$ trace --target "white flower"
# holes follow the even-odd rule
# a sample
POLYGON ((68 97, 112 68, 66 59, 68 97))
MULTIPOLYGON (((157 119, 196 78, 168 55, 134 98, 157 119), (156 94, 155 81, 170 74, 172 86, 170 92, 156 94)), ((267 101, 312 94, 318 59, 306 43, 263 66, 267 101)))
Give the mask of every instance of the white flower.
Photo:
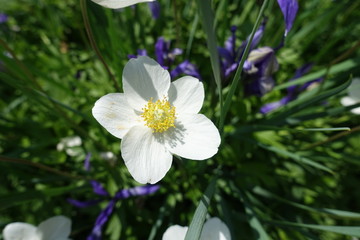
MULTIPOLYGON (((348 96, 343 97, 341 100, 341 104, 345 106, 348 106, 353 105, 357 103, 360 103, 360 78, 353 78, 351 83, 349 87, 347 88, 348 94, 348 96)), ((355 108, 351 109, 351 112, 355 114, 360 115, 360 107, 355 108)))
MULTIPOLYGON (((231 240, 231 235, 229 230, 225 223, 222 222, 219 218, 215 217, 214 217, 207 220, 204 225, 201 233, 200 240, 231 240)), ((188 227, 184 227, 177 225, 175 225, 168 228, 163 235, 162 240, 183 240, 185 237, 188 227)))
POLYGON ((91 0, 94 2, 104 7, 115 9, 122 8, 139 3, 146 2, 151 2, 156 0, 91 0))
POLYGON ((70 235, 71 229, 71 221, 69 218, 62 216, 56 216, 51 218, 50 218, 43 222, 37 227, 27 223, 18 222, 7 224, 3 231, 3 236, 4 240, 69 240, 68 236, 70 235))
POLYGON ((126 65, 123 72, 123 83, 124 93, 113 93, 105 95, 98 100, 92 110, 92 114, 99 123, 113 135, 121 139, 121 154, 130 173, 137 182, 144 183, 155 183, 162 179, 171 167, 173 154, 189 159, 202 160, 209 158, 217 153, 220 142, 220 135, 214 124, 202 114, 198 114, 204 101, 204 91, 203 84, 197 79, 189 76, 183 77, 171 83, 169 72, 165 70, 156 62, 148 57, 143 56, 136 59, 131 59, 126 65))
POLYGON ((58 151, 62 151, 65 150, 65 151, 68 155, 73 157, 74 156, 79 155, 80 153, 79 149, 77 147, 81 146, 82 142, 81 138, 78 136, 69 136, 71 137, 66 137, 61 139, 61 140, 57 145, 57 149, 58 151))

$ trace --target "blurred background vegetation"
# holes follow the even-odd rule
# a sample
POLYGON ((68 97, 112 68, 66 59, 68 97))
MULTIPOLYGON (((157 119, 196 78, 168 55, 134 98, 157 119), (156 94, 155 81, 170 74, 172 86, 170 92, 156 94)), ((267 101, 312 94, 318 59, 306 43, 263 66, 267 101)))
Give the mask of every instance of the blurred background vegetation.
MULTIPOLYGON (((347 94, 346 88, 353 77, 360 76, 359 38, 360 34, 360 2, 349 0, 299 1, 300 8, 292 30, 285 41, 285 46, 275 53, 281 68, 273 75, 277 86, 264 97, 235 95, 225 123, 224 139, 219 152, 214 158, 200 162, 174 158, 173 166, 161 183, 161 189, 153 195, 120 200, 104 232, 104 239, 160 239, 166 228, 172 224, 189 225, 201 197, 214 174, 218 177, 217 186, 208 212, 210 216, 218 216, 229 226, 233 239, 351 239, 352 235, 360 236, 360 229, 333 226, 358 226, 360 221, 360 116, 350 112, 351 107, 342 107, 339 99, 347 94), (293 76, 296 69, 307 63, 315 64, 303 81, 324 77, 321 86, 301 94, 298 99, 266 115, 259 114, 260 107, 286 95, 286 84, 293 76), (348 127, 351 131, 309 131, 308 128, 335 128, 348 127)), ((8 223, 17 221, 38 224, 49 217, 62 214, 72 219, 72 239, 85 239, 90 232, 97 216, 106 205, 107 201, 92 207, 80 209, 69 204, 66 199, 88 200, 97 198, 88 183, 91 178, 104 184, 110 193, 136 185, 123 163, 120 154, 120 141, 109 134, 92 117, 91 110, 96 100, 107 93, 118 92, 116 85, 121 86, 121 74, 129 54, 136 54, 138 49, 146 49, 151 57, 155 58, 155 42, 160 35, 171 42, 171 47, 184 49, 184 53, 176 58, 176 64, 188 59, 198 67, 205 87, 206 97, 202 112, 216 123, 220 114, 216 86, 212 73, 205 35, 200 22, 195 1, 159 0, 161 11, 159 19, 153 19, 146 3, 119 10, 106 9, 86 0, 87 12, 94 40, 106 65, 102 62, 88 39, 80 1, 56 0, 0 0, 0 12, 8 16, 0 26, 0 230, 8 223), (80 136, 81 146, 70 147, 72 151, 57 150, 57 146, 64 137, 80 136), (91 172, 86 172, 83 167, 86 153, 91 153, 91 172), (101 153, 111 151, 116 157, 106 161, 101 153)), ((237 0, 226 1, 214 0, 213 5, 218 46, 222 46, 231 33, 230 26, 237 26, 238 46, 250 34, 262 2, 237 0)), ((275 48, 280 44, 284 30, 283 17, 276 1, 271 0, 265 12, 267 23, 264 35, 259 45, 275 48)), ((229 87, 224 83, 223 93, 227 93, 229 87)))

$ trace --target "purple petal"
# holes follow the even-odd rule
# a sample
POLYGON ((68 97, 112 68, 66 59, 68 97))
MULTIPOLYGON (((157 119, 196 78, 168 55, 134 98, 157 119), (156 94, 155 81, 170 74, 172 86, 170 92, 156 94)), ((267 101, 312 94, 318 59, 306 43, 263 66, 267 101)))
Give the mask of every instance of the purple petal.
POLYGON ((91 184, 93 188, 93 192, 98 195, 105 196, 109 196, 109 193, 105 190, 101 184, 102 183, 100 183, 95 180, 90 180, 90 184, 91 184))
POLYGON ((181 55, 183 52, 183 50, 179 48, 175 48, 171 50, 170 50, 167 56, 168 60, 169 59, 172 63, 177 55, 181 55))
POLYGON ((137 50, 138 56, 148 56, 147 51, 146 49, 139 49, 137 50))
MULTIPOLYGON (((259 43, 262 38, 265 28, 266 24, 266 20, 264 20, 261 25, 260 25, 258 30, 255 32, 252 42, 251 41, 250 51, 256 47, 259 43)), ((246 41, 247 42, 249 40, 250 36, 249 36, 246 41)))
POLYGON ((237 30, 236 26, 232 26, 231 29, 232 34, 231 35, 227 40, 225 43, 225 48, 227 51, 233 55, 235 55, 235 49, 236 45, 235 47, 236 41, 236 30, 237 30))
POLYGON ((3 23, 7 22, 8 18, 8 16, 6 14, 2 13, 0 13, 0 24, 3 23))
POLYGON ((153 19, 158 19, 160 16, 160 3, 156 1, 152 2, 149 2, 148 5, 151 11, 153 19))
POLYGON ((274 102, 266 104, 265 105, 261 107, 260 112, 263 114, 265 114, 278 108, 285 105, 289 102, 295 99, 294 98, 294 97, 289 95, 284 97, 281 100, 274 102))
POLYGON ((128 59, 137 58, 139 56, 148 56, 147 53, 148 52, 144 49, 138 49, 137 51, 137 55, 131 54, 128 55, 128 59))
POLYGON ((91 233, 87 238, 87 240, 101 240, 102 230, 103 227, 108 220, 113 211, 114 208, 116 203, 116 200, 112 199, 114 200, 111 200, 105 209, 103 209, 97 218, 94 226, 91 233))
POLYGON ((158 63, 162 66, 164 66, 165 62, 165 57, 168 50, 166 44, 167 46, 166 42, 163 37, 159 37, 155 45, 155 52, 157 60, 158 63))
POLYGON ((184 74, 189 75, 195 77, 199 79, 201 79, 201 77, 195 65, 194 65, 187 60, 185 60, 185 61, 181 63, 174 69, 170 72, 171 78, 175 78, 181 74, 184 74))
POLYGON ((284 16, 285 24, 286 26, 284 36, 287 36, 288 33, 292 27, 294 20, 295 20, 298 9, 298 4, 297 0, 277 0, 278 3, 284 16))
POLYGON ((160 186, 158 185, 146 185, 144 186, 140 186, 128 189, 124 189, 117 192, 115 195, 114 199, 116 199, 116 200, 128 198, 133 196, 137 196, 148 195, 153 193, 159 190, 160 186))
MULTIPOLYGON (((296 71, 293 78, 292 78, 288 81, 292 81, 299 78, 305 74, 310 71, 313 65, 314 64, 306 64, 304 65, 298 69, 296 71)), ((295 94, 299 86, 293 85, 287 88, 288 93, 292 93, 295 94)))
POLYGON ((84 168, 86 171, 90 171, 90 163, 91 153, 88 153, 86 156, 84 163, 84 168))
POLYGON ((84 201, 80 201, 73 199, 67 199, 68 202, 73 205, 80 208, 85 208, 91 206, 93 206, 97 204, 103 200, 96 200, 84 201))

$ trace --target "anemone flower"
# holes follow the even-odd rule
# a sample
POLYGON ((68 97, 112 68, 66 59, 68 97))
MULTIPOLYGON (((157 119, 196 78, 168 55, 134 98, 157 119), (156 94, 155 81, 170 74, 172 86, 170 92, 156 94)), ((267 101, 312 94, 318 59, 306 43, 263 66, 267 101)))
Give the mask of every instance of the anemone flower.
MULTIPOLYGON (((215 217, 214 217, 207 220, 204 225, 200 236, 200 240, 231 240, 231 235, 229 230, 225 223, 222 222, 219 218, 215 217)), ((188 227, 185 227, 177 225, 173 225, 168 228, 163 235, 162 240, 181 240, 185 239, 185 236, 188 229, 188 227)))
POLYGON ((4 240, 68 240, 71 230, 71 220, 64 216, 56 216, 50 218, 43 222, 37 227, 27 223, 20 222, 16 222, 6 225, 3 231, 3 236, 4 240))
POLYGON ((141 56, 135 59, 131 59, 126 65, 123 72, 123 85, 124 93, 110 93, 100 98, 92 109, 92 113, 96 120, 108 131, 113 135, 121 139, 121 154, 128 169, 133 178, 140 183, 155 183, 162 179, 169 170, 172 163, 172 154, 189 159, 200 160, 208 159, 217 153, 220 142, 220 135, 214 124, 205 116, 199 113, 204 100, 204 88, 202 83, 194 77, 186 76, 171 83, 169 72, 163 69, 158 63, 146 56, 141 56))
POLYGON ((104 7, 109 8, 115 9, 122 8, 133 5, 138 3, 147 2, 151 2, 156 0, 91 0, 94 2, 104 7))
MULTIPOLYGON (((342 98, 341 99, 341 104, 345 106, 348 106, 360 103, 360 78, 353 78, 351 83, 347 90, 349 95, 342 98)), ((351 112, 355 114, 360 115, 360 107, 355 108, 351 109, 351 112)))

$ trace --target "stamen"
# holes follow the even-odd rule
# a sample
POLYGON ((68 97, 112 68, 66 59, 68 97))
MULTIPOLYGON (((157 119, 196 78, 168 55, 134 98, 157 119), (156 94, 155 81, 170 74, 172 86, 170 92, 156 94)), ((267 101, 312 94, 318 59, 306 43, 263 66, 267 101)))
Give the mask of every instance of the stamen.
POLYGON ((155 102, 153 102, 153 98, 150 98, 150 99, 147 104, 142 110, 144 111, 142 115, 140 115, 144 118, 145 122, 145 126, 149 126, 148 127, 153 129, 153 132, 163 132, 167 130, 171 127, 175 127, 174 123, 176 118, 175 113, 175 107, 170 104, 166 98, 165 96, 161 101, 160 99, 155 102))

